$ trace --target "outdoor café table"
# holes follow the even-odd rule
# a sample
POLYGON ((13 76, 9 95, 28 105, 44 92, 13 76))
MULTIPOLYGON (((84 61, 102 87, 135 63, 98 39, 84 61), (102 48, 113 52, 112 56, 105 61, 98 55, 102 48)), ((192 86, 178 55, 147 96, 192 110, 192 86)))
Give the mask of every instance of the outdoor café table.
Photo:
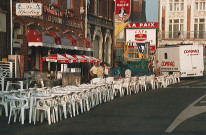
POLYGON ((39 99, 50 99, 54 97, 54 96, 48 94, 44 94, 42 95, 37 93, 32 95, 31 94, 30 101, 30 105, 29 118, 29 122, 30 124, 32 119, 33 107, 34 103, 36 103, 36 100, 39 99))
POLYGON ((6 91, 8 91, 8 87, 9 87, 9 85, 20 85, 21 89, 23 89, 23 81, 25 81, 26 80, 26 78, 5 78, 6 81, 7 81, 7 85, 6 85, 6 91), (17 83, 17 82, 19 82, 17 83), (19 84, 18 83, 19 83, 19 84))

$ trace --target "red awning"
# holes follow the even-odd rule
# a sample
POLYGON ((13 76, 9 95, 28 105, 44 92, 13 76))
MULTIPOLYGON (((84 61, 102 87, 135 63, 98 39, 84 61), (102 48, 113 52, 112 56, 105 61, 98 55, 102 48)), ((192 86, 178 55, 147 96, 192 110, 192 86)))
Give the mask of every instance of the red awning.
POLYGON ((30 28, 30 26, 27 30, 27 42, 42 42, 42 36, 39 30, 35 28, 30 28))
POLYGON ((95 57, 83 55, 79 55, 89 60, 90 63, 94 63, 95 62, 100 63, 101 61, 101 60, 95 57))
POLYGON ((61 45, 61 36, 56 32, 50 31, 49 33, 55 38, 55 42, 57 45, 61 45))
POLYGON ((63 56, 69 59, 69 63, 79 62, 78 61, 78 59, 71 55, 67 54, 62 54, 63 56))
POLYGON ((87 48, 90 48, 90 42, 87 38, 83 37, 81 37, 82 39, 85 43, 87 48))
POLYGON ((70 34, 66 34, 69 39, 71 40, 72 44, 72 45, 77 46, 77 42, 76 38, 72 35, 70 34))
POLYGON ((89 60, 79 55, 74 55, 72 56, 78 59, 78 62, 89 62, 89 60))
POLYGON ((40 60, 45 61, 52 62, 65 63, 69 63, 69 59, 60 54, 54 54, 50 55, 46 57, 42 57, 42 59, 40 60))

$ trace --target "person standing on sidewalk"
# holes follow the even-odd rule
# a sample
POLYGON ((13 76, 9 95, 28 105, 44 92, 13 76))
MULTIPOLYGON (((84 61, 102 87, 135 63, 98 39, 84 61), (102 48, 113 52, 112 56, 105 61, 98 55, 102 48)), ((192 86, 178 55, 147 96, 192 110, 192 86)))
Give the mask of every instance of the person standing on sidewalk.
POLYGON ((157 65, 156 76, 160 76, 160 71, 161 65, 157 59, 156 63, 157 65))
POLYGON ((117 63, 115 63, 115 66, 112 71, 112 75, 114 76, 114 80, 118 80, 116 79, 121 78, 121 70, 117 63))
POLYGON ((94 63, 94 65, 89 71, 89 72, 92 77, 92 79, 95 78, 97 78, 98 64, 96 63, 94 63))
POLYGON ((110 68, 108 67, 106 63, 104 63, 104 76, 106 79, 109 75, 109 72, 110 68))
POLYGON ((148 65, 148 73, 150 76, 153 72, 153 61, 151 59, 148 65))
POLYGON ((104 75, 103 63, 102 65, 102 62, 98 68, 97 73, 97 77, 103 79, 104 75))

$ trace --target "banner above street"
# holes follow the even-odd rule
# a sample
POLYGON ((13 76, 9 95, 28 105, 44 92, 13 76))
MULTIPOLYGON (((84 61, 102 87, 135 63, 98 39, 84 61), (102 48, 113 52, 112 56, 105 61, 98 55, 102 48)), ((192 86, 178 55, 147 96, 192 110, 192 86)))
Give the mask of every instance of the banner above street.
POLYGON ((130 23, 125 27, 128 28, 157 28, 158 26, 158 22, 137 22, 135 23, 130 23))
POLYGON ((115 18, 119 20, 120 21, 125 21, 130 17, 131 11, 131 0, 115 0, 115 18))

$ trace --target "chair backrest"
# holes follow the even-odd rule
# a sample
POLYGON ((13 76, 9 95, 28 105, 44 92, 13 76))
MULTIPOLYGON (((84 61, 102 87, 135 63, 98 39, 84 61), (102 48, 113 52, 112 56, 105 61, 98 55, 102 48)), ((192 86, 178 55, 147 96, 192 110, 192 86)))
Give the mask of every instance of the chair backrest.
POLYGON ((106 83, 112 83, 114 81, 114 77, 107 77, 106 79, 106 83))
POLYGON ((125 72, 125 77, 131 77, 131 70, 129 69, 128 68, 125 72))
POLYGON ((91 84, 96 84, 100 82, 101 78, 95 78, 91 80, 91 84))

